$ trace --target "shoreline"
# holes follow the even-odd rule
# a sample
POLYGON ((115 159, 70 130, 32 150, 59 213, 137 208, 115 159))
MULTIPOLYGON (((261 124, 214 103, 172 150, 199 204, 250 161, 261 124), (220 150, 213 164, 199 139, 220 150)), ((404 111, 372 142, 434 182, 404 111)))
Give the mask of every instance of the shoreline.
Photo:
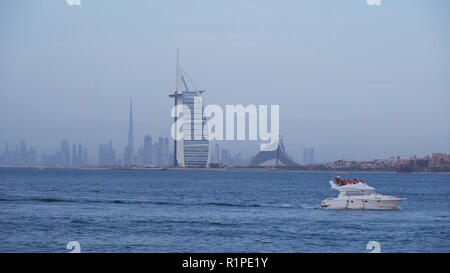
POLYGON ((38 170, 48 169, 80 170, 128 170, 151 171, 223 171, 244 171, 267 172, 285 172, 308 173, 380 173, 403 174, 450 174, 450 172, 430 172, 422 171, 402 172, 383 170, 372 170, 368 171, 362 170, 302 170, 294 169, 272 168, 231 167, 227 168, 187 168, 165 167, 113 167, 91 166, 42 166, 38 165, 34 166, 9 166, 1 165, 0 169, 14 168, 15 169, 40 169, 38 170))

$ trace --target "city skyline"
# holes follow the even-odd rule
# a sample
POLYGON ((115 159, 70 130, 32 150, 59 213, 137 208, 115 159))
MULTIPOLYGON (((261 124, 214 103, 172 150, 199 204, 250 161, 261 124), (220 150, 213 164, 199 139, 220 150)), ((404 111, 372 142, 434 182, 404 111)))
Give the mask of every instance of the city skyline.
MULTIPOLYGON (((172 102, 167 99, 167 90, 174 90, 174 53, 177 47, 181 48, 183 65, 202 87, 209 91, 206 104, 280 104, 280 133, 285 136, 287 150, 296 161, 302 162, 303 146, 315 148, 314 162, 327 162, 344 158, 351 160, 417 155, 422 156, 435 152, 449 153, 450 130, 447 119, 450 114, 449 80, 445 72, 450 70, 450 35, 447 30, 449 2, 440 0, 425 4, 419 1, 393 1, 374 8, 362 1, 344 5, 330 1, 325 8, 314 1, 278 3, 266 1, 256 4, 251 1, 199 5, 180 1, 149 4, 143 0, 134 5, 118 2, 91 1, 75 8, 62 3, 18 1, 0 3, 1 17, 6 23, 0 29, 1 48, 0 55, 0 143, 18 143, 23 140, 39 148, 40 153, 49 153, 57 149, 61 139, 82 143, 91 152, 110 138, 117 145, 123 147, 128 143, 128 128, 127 103, 132 96, 134 100, 134 137, 141 139, 148 131, 157 136, 170 136, 172 102), (190 21, 189 13, 201 15, 190 21), (180 9, 172 11, 172 4, 176 2, 180 9), (106 4, 110 12, 102 12, 106 4), (256 8, 258 15, 248 12, 256 8), (161 32, 160 25, 166 25, 165 30, 161 32), (54 25, 57 20, 64 28, 54 25), (427 20, 415 20, 419 16, 427 20)), ((220 142, 223 147, 246 156, 257 153, 259 143, 252 141, 220 142)))
MULTIPOLYGON (((158 137, 158 140, 153 143, 151 134, 144 133, 141 144, 135 152, 134 137, 133 114, 133 102, 130 98, 128 121, 128 142, 123 147, 123 157, 118 156, 110 138, 106 144, 98 144, 98 153, 94 153, 89 156, 88 149, 83 146, 81 141, 75 139, 70 145, 70 141, 66 139, 61 140, 55 147, 59 148, 52 151, 39 151, 35 145, 27 145, 27 142, 22 139, 17 142, 5 142, 2 150, 0 150, 0 164, 9 165, 14 165, 18 163, 25 165, 59 165, 72 166, 93 165, 130 166, 135 165, 162 166, 164 167, 173 166, 173 146, 170 145, 169 137, 158 137), (133 147, 131 154, 128 147, 133 147), (6 161, 3 157, 8 158, 6 161)), ((384 158, 356 159, 352 159, 340 158, 328 161, 319 161, 315 160, 315 147, 302 148, 302 162, 300 159, 300 153, 294 154, 292 148, 288 149, 287 154, 304 166, 316 164, 319 165, 327 165, 337 162, 360 162, 386 159, 390 161, 394 158, 398 161, 403 160, 401 164, 405 165, 405 160, 411 160, 414 158, 428 158, 432 155, 446 155, 446 151, 432 151, 421 155, 413 154, 403 157, 396 155, 390 155, 384 158)), ((210 156, 210 163, 215 164, 222 164, 230 166, 246 166, 260 150, 256 149, 248 155, 244 155, 241 151, 230 150, 225 144, 221 149, 218 143, 235 142, 233 141, 220 141, 214 140, 211 145, 210 156)))
MULTIPOLYGON (((283 145, 279 151, 266 152, 262 151, 245 159, 240 151, 233 155, 228 149, 223 148, 217 143, 213 143, 210 158, 211 156, 210 168, 236 167, 277 167, 291 169, 318 171, 330 171, 334 170, 351 171, 392 171, 409 172, 414 171, 437 172, 442 171, 447 172, 450 167, 450 154, 439 152, 429 154, 422 157, 415 155, 404 158, 397 156, 367 160, 351 160, 341 159, 328 162, 314 162, 314 148, 304 148, 304 158, 309 162, 299 165, 291 160, 283 145), (275 164, 275 156, 278 152, 281 157, 279 164, 275 164)), ((0 153, 0 166, 25 166, 37 167, 41 166, 72 167, 174 167, 173 156, 170 152, 169 138, 160 136, 154 144, 150 134, 145 134, 143 141, 143 145, 138 148, 138 152, 134 157, 134 164, 125 163, 122 158, 116 156, 116 151, 111 140, 104 144, 99 144, 98 153, 98 161, 93 162, 89 157, 88 149, 84 148, 81 142, 72 144, 67 140, 60 140, 59 149, 52 153, 42 153, 40 159, 38 159, 39 154, 35 148, 22 140, 19 145, 6 143, 0 153)))

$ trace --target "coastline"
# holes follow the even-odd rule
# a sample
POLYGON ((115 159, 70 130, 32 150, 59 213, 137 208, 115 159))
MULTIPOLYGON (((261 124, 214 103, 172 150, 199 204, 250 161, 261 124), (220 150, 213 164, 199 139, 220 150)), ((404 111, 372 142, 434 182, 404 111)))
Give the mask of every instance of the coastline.
POLYGON ((267 172, 285 172, 308 173, 334 173, 338 172, 351 173, 380 173, 403 174, 450 174, 450 172, 410 171, 412 172, 401 172, 393 170, 325 170, 327 169, 319 170, 306 170, 283 168, 263 168, 241 167, 217 168, 188 168, 166 167, 120 167, 98 166, 59 166, 35 165, 31 166, 21 165, 14 165, 10 166, 6 165, 0 165, 0 169, 6 169, 10 168, 19 169, 40 169, 38 170, 48 169, 81 170, 128 170, 151 171, 219 171, 223 172, 228 171, 244 171, 267 172))

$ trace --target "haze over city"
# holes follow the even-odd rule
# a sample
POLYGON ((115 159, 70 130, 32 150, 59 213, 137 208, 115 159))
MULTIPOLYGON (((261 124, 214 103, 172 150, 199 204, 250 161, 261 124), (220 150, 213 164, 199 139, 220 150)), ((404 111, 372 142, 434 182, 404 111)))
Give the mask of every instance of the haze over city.
MULTIPOLYGON (((381 6, 374 7, 361 0, 355 0, 344 5, 339 1, 327 1, 328 5, 314 1, 230 1, 215 3, 208 1, 81 1, 81 6, 68 6, 65 1, 0 1, 0 148, 6 142, 14 145, 24 140, 42 153, 49 153, 57 149, 62 138, 74 143, 80 142, 91 151, 91 158, 97 158, 98 145, 111 140, 120 154, 127 141, 129 101, 134 101, 134 134, 136 146, 141 146, 145 135, 169 137, 172 120, 169 113, 174 101, 167 96, 175 90, 176 47, 180 48, 180 62, 199 88, 207 91, 204 96, 207 104, 251 104, 280 105, 280 128, 288 152, 300 162, 304 147, 314 147, 316 160, 322 162, 340 159, 366 159, 429 154, 433 152, 450 152, 449 102, 450 36, 448 30, 450 5, 449 1, 383 1, 381 6)), ((259 143, 233 141, 219 144, 247 156, 258 152, 259 143)))

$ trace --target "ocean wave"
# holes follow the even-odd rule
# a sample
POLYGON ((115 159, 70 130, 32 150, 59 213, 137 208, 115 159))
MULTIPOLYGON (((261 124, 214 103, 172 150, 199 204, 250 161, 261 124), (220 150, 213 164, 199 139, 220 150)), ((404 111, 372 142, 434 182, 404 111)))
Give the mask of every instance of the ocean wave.
POLYGON ((245 203, 211 202, 180 202, 162 201, 140 200, 112 199, 69 199, 50 197, 41 198, 35 197, 24 197, 20 198, 0 198, 0 202, 33 202, 56 203, 96 203, 124 205, 131 204, 145 204, 167 206, 213 206, 226 207, 249 208, 257 208, 264 207, 268 208, 293 209, 316 209, 318 206, 313 206, 309 204, 297 204, 283 203, 267 204, 245 203))
POLYGON ((28 201, 45 202, 49 203, 58 202, 78 202, 75 200, 64 199, 54 198, 0 198, 0 201, 5 202, 15 202, 28 201))
POLYGON ((261 205, 255 204, 238 204, 228 203, 212 202, 209 202, 205 203, 199 203, 199 205, 205 205, 218 206, 235 207, 261 207, 261 205))

